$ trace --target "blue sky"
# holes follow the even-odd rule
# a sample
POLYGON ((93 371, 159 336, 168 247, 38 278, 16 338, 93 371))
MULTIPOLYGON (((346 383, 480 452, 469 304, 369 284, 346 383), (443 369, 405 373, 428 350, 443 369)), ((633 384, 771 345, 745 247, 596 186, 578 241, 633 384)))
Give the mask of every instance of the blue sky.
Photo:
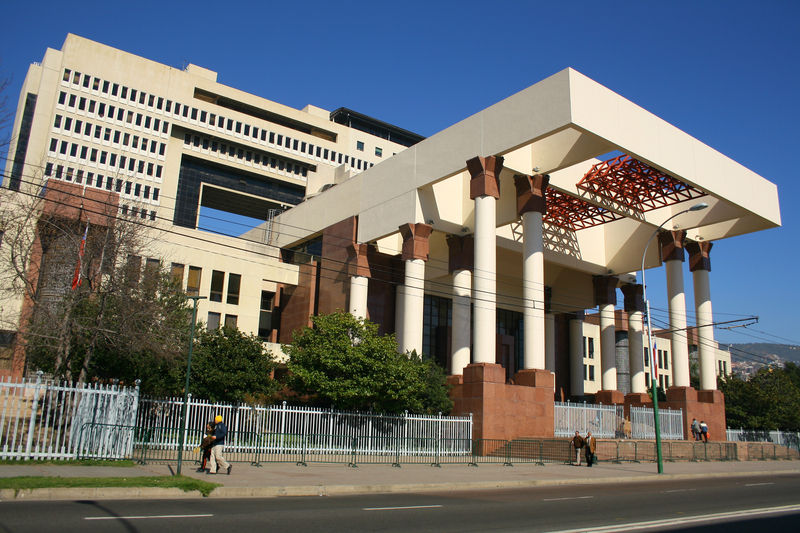
MULTIPOLYGON (((0 38, 0 76, 11 77, 10 100, 13 107, 28 64, 41 59, 46 47, 59 48, 69 31, 178 68, 190 62, 218 71, 220 82, 293 107, 313 104, 329 110, 344 106, 428 136, 566 67, 572 67, 673 124, 778 185, 784 227, 718 242, 712 253, 711 293, 717 321, 757 314, 761 321, 750 329, 716 330, 716 338, 724 342, 776 342, 800 344, 796 306, 800 292, 796 274, 800 238, 797 213, 790 200, 800 195, 796 157, 800 144, 800 86, 800 1, 540 2, 407 1, 394 3, 352 1, 290 2, 144 2, 14 2, 2 9, 4 23, 0 38)), ((648 291, 656 318, 666 316, 666 292, 663 273, 648 271, 648 291)), ((691 276, 686 271, 687 303, 692 317, 691 276)))

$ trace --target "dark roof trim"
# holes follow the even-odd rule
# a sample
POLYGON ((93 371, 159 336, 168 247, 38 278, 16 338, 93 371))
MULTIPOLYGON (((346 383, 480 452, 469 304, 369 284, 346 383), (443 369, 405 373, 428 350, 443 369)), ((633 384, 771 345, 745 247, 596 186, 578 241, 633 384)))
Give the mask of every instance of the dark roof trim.
POLYGON ((388 140, 407 147, 411 146, 425 139, 425 137, 396 126, 344 107, 340 107, 331 113, 330 118, 332 121, 388 140))

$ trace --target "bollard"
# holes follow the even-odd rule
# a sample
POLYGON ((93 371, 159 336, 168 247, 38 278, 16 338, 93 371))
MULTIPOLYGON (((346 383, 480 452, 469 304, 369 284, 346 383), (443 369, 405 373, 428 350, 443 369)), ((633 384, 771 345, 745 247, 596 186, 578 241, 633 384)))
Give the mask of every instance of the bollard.
POLYGON ((395 440, 396 445, 395 448, 395 460, 393 464, 392 463, 392 467, 400 468, 401 467, 400 462, 400 437, 398 436, 395 440))
MULTIPOLYGON (((296 463, 297 466, 307 466, 306 457, 307 438, 305 436, 301 436, 301 460, 296 463)), ((282 433, 282 439, 285 439, 286 435, 282 433)))
POLYGON ((543 441, 539 441, 539 460, 536 464, 540 466, 545 466, 545 464, 543 458, 543 441))
POLYGON ((349 467, 353 468, 357 468, 356 459, 356 451, 357 437, 353 437, 351 443, 351 460, 348 464, 349 467))

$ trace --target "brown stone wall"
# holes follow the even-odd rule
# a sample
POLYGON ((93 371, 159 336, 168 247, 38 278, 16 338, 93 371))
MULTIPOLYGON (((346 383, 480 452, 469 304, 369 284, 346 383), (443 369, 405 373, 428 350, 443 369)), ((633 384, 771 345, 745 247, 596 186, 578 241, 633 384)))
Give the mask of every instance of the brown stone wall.
POLYGON ((658 403, 660 407, 676 409, 683 409, 685 426, 684 431, 684 438, 691 438, 691 422, 694 417, 699 421, 705 421, 709 428, 709 439, 716 441, 724 440, 726 436, 726 421, 724 396, 721 391, 698 391, 690 387, 671 387, 666 391, 667 401, 658 403))
POLYGON ((317 308, 318 314, 329 314, 341 310, 347 310, 349 297, 349 258, 348 247, 356 244, 357 226, 357 217, 350 217, 322 230, 322 250, 319 265, 319 298, 317 308))

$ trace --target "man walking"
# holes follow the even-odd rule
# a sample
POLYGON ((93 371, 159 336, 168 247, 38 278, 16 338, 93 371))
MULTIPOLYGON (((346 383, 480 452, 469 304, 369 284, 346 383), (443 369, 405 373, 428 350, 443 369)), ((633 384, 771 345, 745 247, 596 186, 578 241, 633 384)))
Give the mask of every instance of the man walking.
POLYGON ((227 435, 227 427, 224 423, 221 415, 215 416, 215 424, 213 437, 213 441, 211 445, 210 468, 207 474, 216 474, 220 466, 226 470, 228 475, 231 473, 232 467, 222 455, 225 439, 227 435))
POLYGON ((584 440, 580 435, 577 429, 571 443, 575 453, 575 462, 577 463, 577 467, 581 465, 581 451, 584 446, 584 440))
POLYGON ((593 462, 595 461, 596 441, 595 437, 592 434, 590 430, 586 436, 584 440, 584 445, 586 462, 588 467, 592 467, 593 462))

